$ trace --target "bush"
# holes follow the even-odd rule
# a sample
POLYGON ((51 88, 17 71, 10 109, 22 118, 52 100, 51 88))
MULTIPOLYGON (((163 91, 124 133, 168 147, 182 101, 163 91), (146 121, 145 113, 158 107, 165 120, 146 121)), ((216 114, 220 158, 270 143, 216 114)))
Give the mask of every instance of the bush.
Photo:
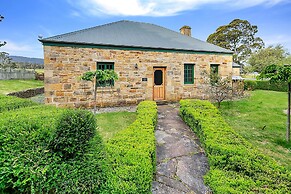
POLYGON ((266 157, 257 150, 249 143, 232 129, 228 125, 221 116, 218 110, 208 101, 194 100, 180 100, 180 113, 183 119, 198 135, 204 147, 208 157, 209 158, 210 170, 204 178, 206 182, 215 193, 286 193, 290 192, 291 184, 291 173, 276 163, 270 158, 266 157))
POLYGON ((40 105, 30 100, 18 98, 17 97, 7 96, 0 95, 0 112, 2 112, 12 110, 18 109, 24 107, 35 106, 40 105))
POLYGON ((55 127, 55 118, 61 113, 62 109, 58 109, 51 107, 40 106, 36 107, 31 107, 23 108, 13 111, 7 111, 0 114, 0 193, 30 193, 33 182, 37 182, 39 177, 37 174, 41 174, 42 170, 46 174, 47 166, 50 162, 51 155, 47 147, 51 135, 55 127))
POLYGON ((282 83, 270 83, 270 81, 266 80, 244 80, 244 89, 247 90, 269 90, 276 91, 287 92, 288 86, 288 84, 284 82, 282 83))
POLYGON ((62 153, 60 155, 66 159, 72 158, 79 153, 83 153, 86 149, 89 140, 95 135, 96 129, 96 120, 94 116, 91 112, 84 110, 66 110, 60 117, 57 123, 56 130, 54 134, 53 138, 50 144, 50 146, 54 152, 62 153))
POLYGON ((155 102, 149 101, 144 101, 138 105, 136 121, 127 128, 119 132, 111 139, 106 143, 107 156, 108 156, 105 168, 106 170, 106 183, 103 188, 103 193, 151 193, 151 186, 156 164, 155 138, 154 133, 157 117, 157 107, 155 102))
POLYGON ((14 111, 7 111, 0 114, 0 193, 94 193, 98 192, 99 188, 103 181, 102 174, 102 168, 104 160, 104 148, 101 137, 97 134, 87 143, 87 147, 83 154, 72 159, 64 160, 60 155, 55 153, 50 150, 50 141, 53 137, 60 120, 59 117, 63 117, 62 113, 67 114, 67 110, 48 106, 36 106, 19 109, 14 111))

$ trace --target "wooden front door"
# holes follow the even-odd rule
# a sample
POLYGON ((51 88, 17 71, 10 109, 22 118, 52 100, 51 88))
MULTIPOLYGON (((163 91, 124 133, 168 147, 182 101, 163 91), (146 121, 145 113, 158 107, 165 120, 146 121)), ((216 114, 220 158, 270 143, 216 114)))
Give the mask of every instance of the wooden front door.
POLYGON ((153 92, 153 99, 156 100, 165 100, 165 68, 154 68, 153 81, 154 79, 153 92))

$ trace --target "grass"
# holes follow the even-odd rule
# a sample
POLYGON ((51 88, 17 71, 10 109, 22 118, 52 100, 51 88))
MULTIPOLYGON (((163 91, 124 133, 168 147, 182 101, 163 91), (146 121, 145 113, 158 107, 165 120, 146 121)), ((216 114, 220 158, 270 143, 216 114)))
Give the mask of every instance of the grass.
POLYGON ((44 69, 36 69, 34 70, 38 73, 44 73, 44 69))
POLYGON ((123 129, 126 129, 127 127, 128 126, 135 121, 136 117, 136 113, 134 112, 112 112, 108 113, 96 114, 97 121, 97 125, 100 133, 104 140, 106 141, 112 137, 119 131, 123 129))
POLYGON ((20 91, 24 90, 29 89, 40 87, 43 87, 44 85, 43 81, 35 80, 0 80, 0 94, 4 94, 5 95, 12 92, 20 91))
POLYGON ((240 134, 266 155, 267 155, 274 159, 289 170, 291 170, 291 144, 287 144, 286 139, 286 124, 287 116, 282 111, 287 109, 287 93, 281 92, 267 91, 257 90, 252 92, 250 97, 242 100, 231 102, 223 102, 220 109, 224 118, 236 132, 240 134))

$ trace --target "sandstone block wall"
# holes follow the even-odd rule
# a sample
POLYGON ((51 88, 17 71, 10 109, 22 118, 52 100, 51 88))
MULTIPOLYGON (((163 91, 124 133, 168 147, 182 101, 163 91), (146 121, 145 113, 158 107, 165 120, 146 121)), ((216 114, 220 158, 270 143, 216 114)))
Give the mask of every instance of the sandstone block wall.
POLYGON ((240 76, 240 68, 233 68, 232 72, 233 76, 240 76))
POLYGON ((210 64, 219 64, 219 71, 222 76, 232 75, 232 56, 228 54, 195 54, 172 52, 139 51, 131 50, 116 50, 93 48, 63 47, 52 46, 44 46, 45 90, 45 103, 63 107, 92 107, 94 103, 93 98, 92 83, 89 81, 83 81, 79 78, 84 72, 96 70, 97 62, 114 62, 114 69, 120 77, 115 83, 114 87, 98 88, 97 97, 97 106, 112 106, 136 104, 144 100, 153 100, 153 67, 166 67, 165 84, 165 97, 167 101, 177 101, 183 98, 203 98, 205 95, 200 83, 201 79, 200 72, 203 70, 210 71, 210 64), (194 69, 194 84, 184 84, 184 63, 190 63, 195 64, 194 69), (147 81, 143 81, 142 78, 147 78, 147 81), (139 68, 134 68, 136 63, 139 68))

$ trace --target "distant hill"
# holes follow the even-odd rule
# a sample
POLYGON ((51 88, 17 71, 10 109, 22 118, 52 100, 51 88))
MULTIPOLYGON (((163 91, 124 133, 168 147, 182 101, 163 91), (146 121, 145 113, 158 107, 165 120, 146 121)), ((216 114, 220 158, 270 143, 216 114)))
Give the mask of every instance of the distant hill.
POLYGON ((18 62, 26 63, 37 64, 42 64, 43 66, 44 62, 44 59, 40 58, 34 58, 19 56, 9 56, 12 60, 12 61, 17 63, 18 62))

